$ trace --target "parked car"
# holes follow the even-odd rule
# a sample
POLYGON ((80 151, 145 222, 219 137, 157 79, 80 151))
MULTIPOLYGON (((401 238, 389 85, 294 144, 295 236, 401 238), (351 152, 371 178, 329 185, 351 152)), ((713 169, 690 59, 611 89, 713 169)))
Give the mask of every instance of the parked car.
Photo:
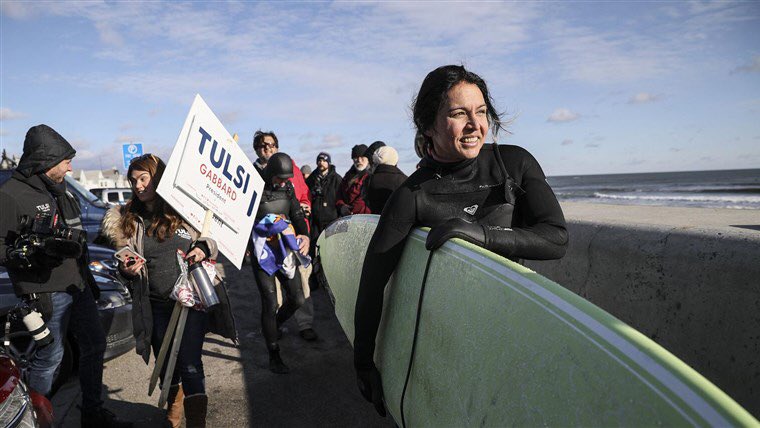
MULTIPOLYGON (((129 351, 134 347, 131 313, 132 298, 129 291, 115 275, 116 266, 113 259, 114 250, 89 243, 90 268, 100 291, 100 296, 96 302, 101 324, 106 336, 105 360, 112 359, 129 351)), ((8 347, 8 353, 17 363, 22 373, 26 370, 35 350, 35 343, 20 324, 14 330, 19 332, 8 347)), ((75 335, 69 330, 64 347, 64 356, 53 384, 53 392, 62 385, 75 371, 78 366, 78 346, 75 335)), ((6 316, 21 300, 14 294, 10 279, 5 268, 0 266, 0 326, 5 326, 6 316)))
MULTIPOLYGON (((102 220, 109 206, 108 204, 102 201, 70 176, 66 174, 65 178, 69 191, 79 200, 82 213, 81 218, 84 228, 87 232, 87 236, 88 242, 92 242, 97 236, 100 230, 102 220)), ((0 185, 6 182, 11 176, 14 170, 0 170, 0 185)))
POLYGON ((129 188, 93 188, 89 190, 95 195, 102 201, 106 203, 117 205, 124 205, 132 196, 132 190, 129 188))
POLYGON ((0 427, 19 427, 28 428, 37 427, 44 428, 51 427, 53 421, 52 406, 49 400, 42 395, 28 389, 22 379, 22 374, 13 358, 3 352, 0 347, 0 427))

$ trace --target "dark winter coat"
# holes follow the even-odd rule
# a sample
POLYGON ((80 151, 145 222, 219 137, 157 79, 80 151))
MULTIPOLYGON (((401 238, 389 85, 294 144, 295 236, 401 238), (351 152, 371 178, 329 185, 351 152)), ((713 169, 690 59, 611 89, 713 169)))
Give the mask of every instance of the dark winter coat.
POLYGON ((336 207, 339 213, 342 206, 347 205, 351 207, 350 214, 371 214, 370 210, 361 196, 362 192, 362 187, 368 175, 368 170, 358 171, 352 166, 343 179, 340 184, 336 199, 336 207))
MULTIPOLYGON (((16 294, 43 293, 63 291, 73 285, 81 290, 86 285, 97 286, 87 265, 87 247, 79 259, 67 258, 55 260, 40 253, 34 256, 32 268, 22 268, 8 258, 9 247, 13 245, 18 235, 19 219, 24 215, 34 218, 37 214, 54 215, 59 212, 59 205, 47 188, 40 175, 63 160, 72 158, 76 152, 66 140, 49 127, 42 125, 30 129, 24 145, 24 152, 18 167, 9 180, 0 187, 0 265, 6 266, 16 294)), ((69 200, 65 202, 79 213, 79 202, 68 190, 64 197, 69 200)))
POLYGON ((367 179, 364 185, 366 198, 366 202, 373 214, 380 214, 386 202, 394 191, 408 178, 397 166, 391 165, 381 164, 376 166, 374 171, 371 176, 367 179))
MULTIPOLYGON (((141 355, 147 364, 149 360, 151 349, 151 340, 153 324, 150 298, 150 290, 147 266, 144 266, 137 277, 129 278, 122 276, 123 281, 131 285, 133 299, 132 310, 133 332, 136 344, 136 352, 141 355)), ((109 210, 103 219, 102 230, 103 237, 111 247, 117 250, 126 246, 142 256, 145 233, 145 226, 140 216, 135 224, 136 230, 133 236, 125 236, 119 225, 124 207, 120 206, 109 210)), ((215 281, 215 288, 220 304, 209 311, 208 332, 218 334, 237 343, 237 334, 230 304, 223 278, 221 264, 217 263, 217 277, 215 281)), ((210 251, 209 258, 215 259, 218 254, 216 242, 209 238, 198 238, 199 233, 189 225, 183 222, 182 227, 190 234, 192 239, 204 242, 210 251)))
POLYGON ((313 225, 316 225, 318 230, 323 230, 327 225, 338 217, 338 211, 336 205, 336 201, 337 195, 342 178, 335 170, 334 165, 330 165, 326 175, 322 175, 319 171, 315 171, 306 179, 306 183, 310 189, 312 204, 311 220, 313 225))

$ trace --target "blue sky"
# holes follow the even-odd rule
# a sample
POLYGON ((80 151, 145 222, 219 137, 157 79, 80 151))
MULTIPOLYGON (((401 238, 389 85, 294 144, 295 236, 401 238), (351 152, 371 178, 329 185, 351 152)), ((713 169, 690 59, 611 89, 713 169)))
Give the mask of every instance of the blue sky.
POLYGON ((121 164, 121 143, 142 142, 147 150, 168 159, 195 94, 200 93, 231 133, 239 133, 241 146, 253 157, 251 139, 255 129, 275 130, 282 148, 300 164, 312 164, 319 150, 329 151, 341 174, 348 168, 351 145, 382 140, 399 150, 402 169, 410 173, 416 163, 409 105, 425 75, 437 66, 459 62, 484 77, 499 108, 511 119, 510 135, 500 133, 499 142, 519 145, 531 151, 549 175, 743 168, 760 168, 760 2, 384 2, 266 2, 18 2, 3 0, 0 4, 0 147, 20 155, 26 129, 41 122, 54 127, 78 149, 75 168, 104 168, 121 164))

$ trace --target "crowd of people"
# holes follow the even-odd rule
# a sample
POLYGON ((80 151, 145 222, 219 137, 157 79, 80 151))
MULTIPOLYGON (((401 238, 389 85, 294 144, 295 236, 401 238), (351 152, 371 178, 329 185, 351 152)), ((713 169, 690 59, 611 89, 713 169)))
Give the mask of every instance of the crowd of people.
POLYGON ((259 263, 260 248, 251 248, 251 262, 262 302, 261 325, 270 357, 269 370, 285 375, 290 369, 281 358, 278 340, 282 333, 282 325, 293 315, 299 329, 299 334, 304 340, 313 341, 319 339, 314 327, 314 307, 310 292, 325 282, 315 247, 318 237, 331 222, 340 217, 356 214, 380 213, 391 194, 407 177, 398 167, 398 152, 381 141, 376 141, 369 146, 362 144, 355 145, 351 151, 352 167, 342 176, 336 172, 330 153, 321 152, 317 155, 314 170, 307 164, 299 169, 295 161, 280 149, 279 139, 273 131, 259 131, 254 134, 253 147, 257 156, 254 166, 265 181, 265 189, 255 221, 256 225, 265 220, 267 215, 276 215, 292 224, 299 241, 298 249, 304 256, 309 255, 312 263, 300 264, 290 273, 286 267, 269 273, 259 263))
MULTIPOLYGON (((375 340, 382 310, 384 288, 400 258, 406 238, 413 227, 431 226, 426 245, 431 252, 453 237, 461 238, 513 259, 549 259, 562 257, 568 240, 561 209, 537 161, 525 149, 510 145, 484 144, 490 129, 494 139, 503 125, 483 79, 459 65, 435 68, 424 80, 414 103, 415 150, 422 160, 409 178, 398 167, 398 151, 381 141, 351 147, 352 167, 342 176, 336 171, 331 153, 319 152, 314 167, 299 167, 289 154, 272 131, 256 131, 253 136, 254 165, 265 183, 248 248, 255 282, 261 297, 261 325, 272 373, 289 373, 278 343, 284 322, 293 316, 304 341, 317 340, 311 291, 324 283, 315 243, 323 230, 337 218, 357 214, 381 214, 362 267, 355 314, 354 360, 360 392, 384 415, 381 375, 374 363, 375 340)), ((10 182, 0 188, 0 264, 7 267, 17 295, 37 294, 53 335, 63 336, 66 318, 80 337, 80 381, 82 388, 82 426, 128 426, 102 407, 102 365, 105 342, 102 330, 90 328, 98 323, 93 294, 97 289, 87 267, 86 248, 78 254, 58 258, 44 252, 34 255, 35 267, 23 266, 9 255, 20 215, 52 214, 70 228, 81 228, 78 204, 67 193, 63 179, 76 152, 62 136, 44 124, 29 129, 20 163, 10 182)), ((127 247, 140 256, 132 263, 119 261, 118 272, 132 290, 134 332, 137 352, 148 362, 152 351, 156 356, 166 334, 174 304, 172 291, 181 269, 178 252, 188 263, 217 258, 217 242, 191 227, 156 191, 166 164, 150 153, 133 160, 127 173, 134 194, 124 207, 113 207, 104 218, 101 238, 115 249, 127 247)), ((184 415, 187 427, 205 427, 208 402, 201 352, 205 333, 214 332, 236 341, 237 333, 220 272, 214 277, 222 304, 207 312, 200 308, 190 308, 179 352, 169 387, 167 421, 174 427, 180 426, 184 415)), ((62 355, 60 342, 38 353, 30 368, 30 387, 46 395, 62 355)))

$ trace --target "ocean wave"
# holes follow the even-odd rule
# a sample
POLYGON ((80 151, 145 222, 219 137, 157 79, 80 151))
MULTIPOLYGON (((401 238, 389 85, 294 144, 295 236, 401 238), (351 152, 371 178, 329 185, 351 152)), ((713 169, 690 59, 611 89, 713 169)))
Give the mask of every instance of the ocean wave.
POLYGON ((553 186, 553 189, 557 195, 590 195, 594 193, 608 193, 610 192, 619 193, 689 193, 708 194, 712 193, 721 194, 756 194, 760 195, 760 187, 754 186, 722 186, 718 185, 670 186, 666 185, 640 186, 633 187, 629 186, 608 186, 602 187, 588 185, 590 186, 553 186))
POLYGON ((694 186, 696 187, 664 188, 660 190, 667 192, 692 193, 717 193, 760 194, 760 187, 750 186, 694 186))
POLYGON ((647 205, 724 208, 760 209, 760 169, 753 170, 707 171, 597 175, 570 177, 549 177, 549 182, 558 199, 565 201, 633 205, 647 205))
POLYGON ((607 194, 599 192, 594 192, 594 197, 606 199, 623 200, 657 201, 692 202, 705 202, 744 204, 760 205, 760 196, 720 195, 671 195, 664 195, 642 194, 635 195, 615 194, 607 194))

